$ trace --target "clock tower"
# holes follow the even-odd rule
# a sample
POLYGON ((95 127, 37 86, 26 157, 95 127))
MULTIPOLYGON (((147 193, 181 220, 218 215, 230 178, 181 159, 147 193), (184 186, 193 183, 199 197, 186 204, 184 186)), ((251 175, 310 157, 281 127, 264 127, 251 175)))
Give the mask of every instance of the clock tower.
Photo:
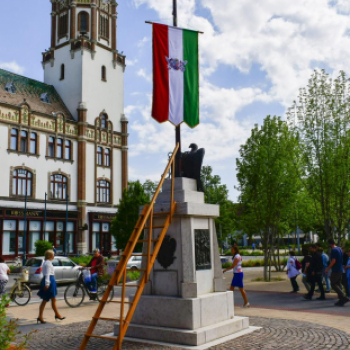
POLYGON ((85 252, 97 247, 106 250, 106 243, 101 242, 109 239, 103 231, 97 231, 98 223, 94 221, 115 213, 123 190, 127 187, 127 120, 124 114, 124 84, 125 56, 117 51, 117 0, 50 0, 52 4, 51 21, 51 47, 43 53, 44 82, 54 87, 77 124, 77 139, 78 143, 77 154, 77 206, 79 218, 78 251, 85 252))

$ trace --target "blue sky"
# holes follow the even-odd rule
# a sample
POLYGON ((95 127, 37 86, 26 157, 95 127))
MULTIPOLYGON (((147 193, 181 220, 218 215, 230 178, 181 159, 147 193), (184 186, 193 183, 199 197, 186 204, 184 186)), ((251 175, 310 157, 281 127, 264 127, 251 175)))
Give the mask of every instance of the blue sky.
MULTIPOLYGON (((244 143, 255 123, 261 123, 267 114, 284 116, 286 108, 290 106, 296 98, 300 87, 305 87, 314 68, 325 68, 332 76, 341 70, 349 71, 350 61, 350 1, 346 0, 258 0, 178 0, 179 26, 204 31, 200 38, 201 79, 200 83, 201 103, 201 124, 193 130, 183 124, 182 129, 183 152, 192 141, 206 148, 205 165, 211 165, 215 174, 220 175, 223 183, 228 185, 231 199, 236 200, 238 193, 234 188, 236 184, 235 163, 240 145, 244 143)), ((130 142, 129 174, 131 180, 159 180, 166 162, 168 152, 174 147, 174 130, 170 123, 158 124, 150 117, 152 84, 151 26, 143 22, 147 20, 171 24, 171 0, 119 0, 118 13, 118 50, 127 55, 127 68, 125 74, 125 111, 129 120, 130 142)), ((0 67, 42 81, 41 53, 50 46, 50 18, 51 4, 49 0, 13 0, 0 2, 0 67)))

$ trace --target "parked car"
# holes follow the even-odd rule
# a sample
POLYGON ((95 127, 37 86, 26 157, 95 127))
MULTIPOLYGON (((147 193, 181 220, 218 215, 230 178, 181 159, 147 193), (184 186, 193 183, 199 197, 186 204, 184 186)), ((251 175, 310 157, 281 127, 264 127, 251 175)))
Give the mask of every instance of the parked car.
MULTIPOLYGON (((133 269, 135 270, 137 269, 141 269, 142 258, 141 254, 140 256, 136 255, 137 256, 133 256, 128 260, 127 264, 127 268, 129 269, 133 269)), ((121 258, 121 256, 118 256, 116 259, 117 262, 119 262, 121 258)))
MULTIPOLYGON (((79 271, 80 266, 75 263, 70 259, 66 257, 56 256, 52 262, 54 268, 55 278, 57 283, 76 281, 79 271)), ((44 257, 35 257, 30 259, 26 262, 25 266, 29 268, 29 279, 28 284, 40 284, 43 277, 42 271, 42 267, 45 259, 44 257)))

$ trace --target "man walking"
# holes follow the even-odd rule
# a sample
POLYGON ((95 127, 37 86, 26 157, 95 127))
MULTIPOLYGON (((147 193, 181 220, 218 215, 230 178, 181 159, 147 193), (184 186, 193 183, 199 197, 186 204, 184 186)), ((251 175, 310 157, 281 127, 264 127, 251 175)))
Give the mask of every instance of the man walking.
POLYGON ((312 257, 310 263, 306 268, 306 271, 308 275, 311 286, 310 285, 310 290, 305 296, 304 294, 304 299, 308 300, 312 300, 312 297, 314 293, 316 283, 318 284, 321 295, 317 300, 325 300, 325 294, 322 282, 323 268, 323 262, 322 255, 316 251, 318 250, 314 244, 310 246, 310 250, 312 257))
POLYGON ((337 306, 344 306, 345 303, 349 301, 349 298, 343 293, 342 289, 342 285, 341 280, 342 282, 343 264, 343 256, 341 248, 336 246, 334 239, 328 239, 328 243, 331 249, 331 260, 330 264, 326 269, 326 274, 332 268, 331 281, 331 286, 334 291, 338 294, 339 301, 334 304, 337 306))

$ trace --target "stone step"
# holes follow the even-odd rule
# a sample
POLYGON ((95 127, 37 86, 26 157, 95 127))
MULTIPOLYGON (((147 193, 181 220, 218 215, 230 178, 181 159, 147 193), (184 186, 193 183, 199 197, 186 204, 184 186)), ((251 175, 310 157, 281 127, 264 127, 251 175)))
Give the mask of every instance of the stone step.
MULTIPOLYGON (((186 202, 200 203, 204 203, 204 193, 195 191, 183 190, 176 190, 178 191, 174 191, 174 199, 177 203, 186 202)), ((158 195, 156 202, 157 203, 169 203, 171 199, 171 192, 163 192, 158 195)))
MULTIPOLYGON (((175 188, 176 192, 178 190, 197 191, 197 183, 195 179, 191 179, 182 177, 180 178, 175 178, 174 185, 175 183, 175 188)), ((171 179, 165 179, 165 180, 162 187, 162 192, 170 192, 171 190, 171 179)))
MULTIPOLYGON (((234 317, 232 319, 220 322, 214 325, 200 328, 193 330, 182 329, 140 325, 134 323, 130 324, 126 334, 127 337, 134 338, 142 340, 162 342, 170 344, 193 346, 198 346, 206 344, 234 334, 249 329, 249 319, 245 317, 234 317)), ((115 337, 119 332, 119 322, 115 326, 115 337)))

